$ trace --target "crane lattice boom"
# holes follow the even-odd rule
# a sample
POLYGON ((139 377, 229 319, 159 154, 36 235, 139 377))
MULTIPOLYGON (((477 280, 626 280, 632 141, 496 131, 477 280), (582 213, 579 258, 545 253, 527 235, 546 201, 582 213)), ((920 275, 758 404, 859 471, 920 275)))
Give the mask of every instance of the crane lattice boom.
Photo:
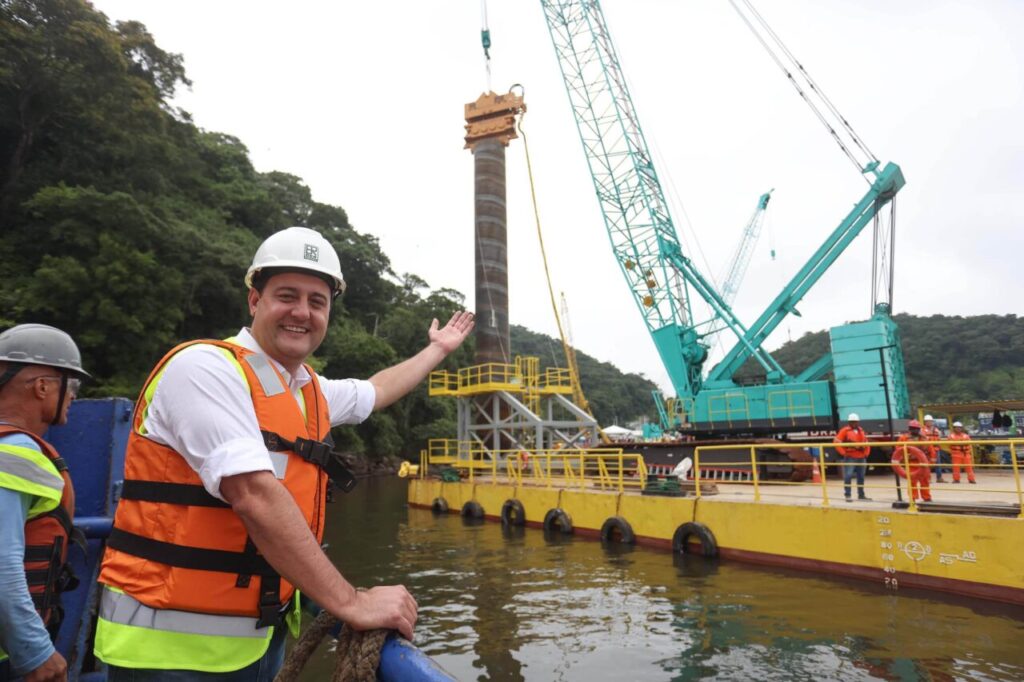
MULTIPOLYGON (((717 321, 723 322, 741 338, 747 332, 726 303, 683 252, 599 3, 592 0, 542 0, 542 5, 610 239, 613 252, 679 396, 693 396, 700 390, 708 346, 701 340, 717 321), (689 299, 691 289, 712 307, 713 318, 699 323, 694 322, 689 299)), ((766 353, 750 349, 767 371, 782 371, 766 353)))
POLYGON ((736 250, 730 262, 725 276, 722 280, 721 292, 724 300, 731 305, 734 301, 740 285, 747 271, 764 223, 767 208, 773 189, 760 196, 757 207, 755 211, 744 230, 736 250))

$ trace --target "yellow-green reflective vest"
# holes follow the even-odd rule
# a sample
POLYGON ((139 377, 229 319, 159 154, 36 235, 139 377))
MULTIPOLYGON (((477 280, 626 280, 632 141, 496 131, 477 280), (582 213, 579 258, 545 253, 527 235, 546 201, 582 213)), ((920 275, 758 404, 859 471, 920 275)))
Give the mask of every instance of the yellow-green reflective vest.
MULTIPOLYGON (((56 509, 60 504, 64 488, 64 480, 51 460, 42 452, 33 448, 8 443, 0 442, 0 487, 27 494, 33 498, 25 521, 29 521, 56 509)), ((8 659, 7 653, 0 646, 0 663, 8 659)))

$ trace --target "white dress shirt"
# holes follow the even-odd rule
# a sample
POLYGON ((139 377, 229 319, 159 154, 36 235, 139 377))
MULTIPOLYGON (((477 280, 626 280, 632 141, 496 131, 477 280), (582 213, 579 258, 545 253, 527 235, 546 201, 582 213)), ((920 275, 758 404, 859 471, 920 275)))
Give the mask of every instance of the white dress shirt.
MULTIPOLYGON (((273 469, 271 456, 263 442, 249 390, 234 364, 227 359, 221 350, 209 345, 194 345, 175 355, 167 364, 148 408, 144 423, 147 437, 180 453, 199 476, 208 492, 221 499, 220 486, 222 478, 239 474, 273 469)), ((369 381, 349 379, 339 380, 326 379, 317 375, 328 405, 331 425, 360 423, 371 414, 375 400, 375 389, 369 381)), ((302 409, 301 388, 312 379, 304 366, 293 376, 262 350, 247 328, 243 328, 233 340, 239 345, 265 356, 283 375, 293 396, 302 409)))

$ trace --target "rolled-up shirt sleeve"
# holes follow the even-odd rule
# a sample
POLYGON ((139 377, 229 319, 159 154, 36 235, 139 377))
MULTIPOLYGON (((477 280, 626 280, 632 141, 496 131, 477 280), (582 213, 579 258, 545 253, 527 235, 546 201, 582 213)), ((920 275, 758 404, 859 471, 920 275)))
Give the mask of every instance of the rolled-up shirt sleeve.
POLYGON ((235 365, 216 348, 209 346, 195 346, 182 351, 169 361, 148 408, 145 423, 148 437, 177 451, 197 473, 208 492, 221 500, 220 485, 223 478, 235 475, 273 469, 271 459, 262 438, 247 384, 235 365))
POLYGON ((326 379, 318 375, 319 382, 329 406, 331 426, 335 426, 343 424, 356 424, 366 420, 372 412, 376 397, 376 391, 372 383, 366 380, 348 379, 326 379))

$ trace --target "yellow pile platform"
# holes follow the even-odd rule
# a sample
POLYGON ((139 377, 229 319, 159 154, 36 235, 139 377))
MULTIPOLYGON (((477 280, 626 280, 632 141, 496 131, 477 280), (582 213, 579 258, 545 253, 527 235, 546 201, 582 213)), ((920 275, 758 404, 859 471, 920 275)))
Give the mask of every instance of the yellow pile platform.
POLYGON ((571 371, 566 368, 549 367, 542 370, 530 364, 536 363, 537 358, 517 358, 515 364, 499 363, 488 363, 462 368, 456 371, 440 370, 430 373, 428 388, 430 396, 442 396, 463 397, 502 391, 517 393, 526 393, 535 392, 541 395, 559 394, 572 395, 571 371))

